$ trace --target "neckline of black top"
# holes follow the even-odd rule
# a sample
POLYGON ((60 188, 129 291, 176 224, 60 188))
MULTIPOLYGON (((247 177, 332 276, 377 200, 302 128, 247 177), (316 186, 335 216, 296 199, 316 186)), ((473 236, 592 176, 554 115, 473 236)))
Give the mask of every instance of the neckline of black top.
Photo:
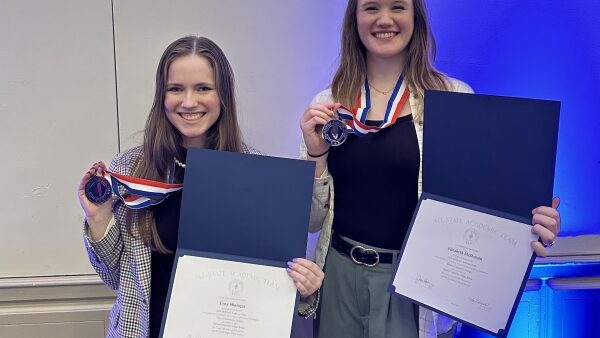
MULTIPOLYGON (((368 126, 378 126, 384 121, 382 120, 373 120, 367 119, 364 123, 368 126)), ((406 114, 408 115, 401 116, 397 118, 396 123, 408 121, 412 121, 412 114, 406 114)))

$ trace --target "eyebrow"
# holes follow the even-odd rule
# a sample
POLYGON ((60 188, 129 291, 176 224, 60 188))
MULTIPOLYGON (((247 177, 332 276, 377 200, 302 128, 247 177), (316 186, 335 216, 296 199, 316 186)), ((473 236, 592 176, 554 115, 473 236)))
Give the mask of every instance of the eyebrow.
POLYGON ((359 7, 365 7, 370 5, 374 5, 378 4, 374 1, 368 1, 364 3, 359 7))
MULTIPOLYGON (((368 1, 364 3, 359 7, 366 7, 372 5, 378 5, 380 4, 376 1, 368 1)), ((395 0, 397 1, 393 1, 392 4, 399 4, 408 5, 408 1, 406 0, 395 0)))
MULTIPOLYGON (((209 82, 199 82, 201 83, 196 83, 192 85, 194 86, 215 86, 215 83, 209 82)), ((182 86, 182 84, 177 82, 167 82, 166 85, 169 86, 182 86)))

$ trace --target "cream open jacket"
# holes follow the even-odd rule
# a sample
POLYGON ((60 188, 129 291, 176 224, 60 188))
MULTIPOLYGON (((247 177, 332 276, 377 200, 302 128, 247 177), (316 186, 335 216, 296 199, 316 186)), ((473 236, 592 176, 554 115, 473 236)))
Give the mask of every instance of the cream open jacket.
MULTIPOLYGON (((334 216, 334 181, 326 168, 323 173, 319 178, 315 178, 311 209, 309 231, 312 233, 320 231, 320 233, 314 254, 315 262, 323 269, 331 239, 333 218, 334 216)), ((446 317, 436 313, 421 306, 419 312, 419 338, 432 338, 448 331, 452 328, 454 321, 446 317)), ((473 93, 472 88, 465 83, 455 79, 450 79, 453 92, 473 93)), ((333 102, 332 94, 329 88, 317 94, 313 101, 315 103, 324 103, 333 102)), ((422 100, 417 99, 415 95, 411 92, 409 99, 411 110, 414 116, 421 109, 423 104, 422 100)), ((414 120, 420 150, 422 159, 423 131, 423 126, 421 122, 414 120)), ((306 147, 303 141, 301 142, 300 151, 300 159, 307 159, 306 147)), ((420 165, 418 188, 419 197, 422 190, 422 166, 420 165)))

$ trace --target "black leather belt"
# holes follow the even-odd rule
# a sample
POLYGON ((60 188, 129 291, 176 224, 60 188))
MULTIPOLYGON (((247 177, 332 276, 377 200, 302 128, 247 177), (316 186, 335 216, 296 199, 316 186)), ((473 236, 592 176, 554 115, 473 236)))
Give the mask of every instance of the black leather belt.
POLYGON ((380 253, 373 249, 364 247, 359 245, 354 245, 347 242, 338 235, 334 233, 332 236, 331 245, 335 249, 342 254, 350 258, 355 264, 364 265, 368 267, 373 267, 380 263, 387 264, 391 264, 393 260, 393 253, 380 253))

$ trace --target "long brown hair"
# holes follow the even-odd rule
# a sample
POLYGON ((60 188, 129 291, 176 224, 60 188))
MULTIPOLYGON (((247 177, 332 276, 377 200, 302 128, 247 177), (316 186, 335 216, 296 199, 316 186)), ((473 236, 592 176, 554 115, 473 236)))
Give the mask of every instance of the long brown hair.
MULTIPOLYGON (((158 65, 156 73, 156 85, 154 99, 144 130, 143 154, 138 163, 135 172, 135 176, 158 181, 165 180, 175 158, 182 158, 185 151, 182 134, 167 120, 165 109, 165 99, 169 67, 178 58, 190 55, 196 55, 206 58, 209 62, 215 74, 215 83, 220 102, 220 116, 212 127, 207 131, 206 148, 236 152, 242 152, 242 138, 238 124, 234 88, 234 77, 232 69, 225 55, 219 46, 206 37, 186 36, 171 43, 164 51, 158 65)), ((128 209, 128 224, 132 219, 137 218, 137 230, 145 244, 163 253, 172 252, 160 241, 151 208, 137 210, 128 209)))
MULTIPOLYGON (((407 47, 407 56, 404 68, 404 77, 413 92, 421 102, 426 89, 449 90, 449 79, 443 74, 435 69, 432 62, 435 58, 436 48, 435 40, 430 29, 424 0, 413 0, 414 12, 414 32, 407 47)), ((333 78, 331 86, 333 98, 348 107, 352 107, 354 103, 367 74, 366 55, 366 49, 359 36, 357 25, 357 0, 349 0, 345 13, 342 30, 340 64, 333 78)), ((422 109, 415 113, 415 120, 419 120, 422 115, 422 109)))

